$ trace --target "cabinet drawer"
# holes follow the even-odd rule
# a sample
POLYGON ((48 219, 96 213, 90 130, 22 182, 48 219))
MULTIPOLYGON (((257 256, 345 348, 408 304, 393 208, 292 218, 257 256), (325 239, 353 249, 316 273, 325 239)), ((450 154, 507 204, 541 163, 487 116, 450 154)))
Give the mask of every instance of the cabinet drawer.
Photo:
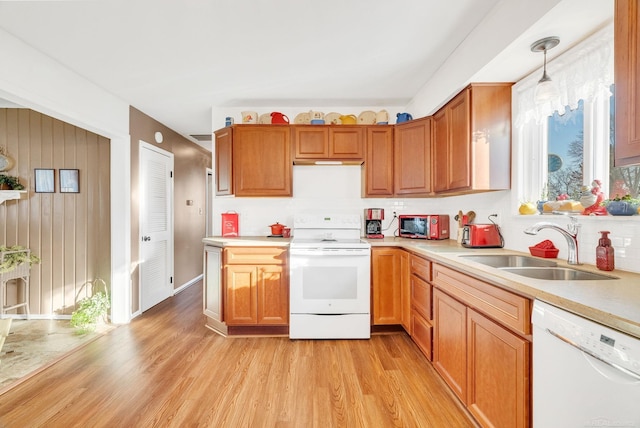
POLYGON ((431 284, 414 275, 411 275, 411 301, 413 308, 419 312, 424 317, 430 321, 432 318, 432 307, 431 284))
POLYGON ((415 255, 411 255, 410 265, 411 267, 411 273, 416 275, 426 281, 431 281, 432 277, 431 276, 431 262, 421 257, 415 255))
POLYGON ((284 248, 262 247, 233 247, 224 249, 224 260, 225 264, 280 264, 278 265, 286 264, 287 254, 287 250, 284 248))
POLYGON ((446 267, 434 263, 433 268, 433 285, 445 291, 459 300, 491 317, 496 321, 524 335, 531 335, 531 307, 530 300, 446 267))
POLYGON ((412 313, 412 338, 413 340, 430 362, 432 359, 432 338, 433 328, 430 322, 423 318, 415 309, 412 313))

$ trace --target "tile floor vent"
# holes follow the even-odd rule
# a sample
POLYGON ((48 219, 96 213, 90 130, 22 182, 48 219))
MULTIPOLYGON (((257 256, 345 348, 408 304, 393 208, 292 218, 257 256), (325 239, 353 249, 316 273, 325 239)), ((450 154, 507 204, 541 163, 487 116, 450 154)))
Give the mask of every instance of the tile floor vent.
POLYGON ((203 142, 212 141, 212 135, 210 134, 191 134, 190 136, 196 140, 199 141, 203 142))

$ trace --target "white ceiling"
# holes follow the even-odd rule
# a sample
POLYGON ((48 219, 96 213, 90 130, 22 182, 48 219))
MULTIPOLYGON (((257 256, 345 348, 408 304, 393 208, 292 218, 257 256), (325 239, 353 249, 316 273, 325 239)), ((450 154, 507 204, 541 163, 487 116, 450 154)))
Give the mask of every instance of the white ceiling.
MULTIPOLYGON (((406 105, 475 29, 503 2, 531 0, 406 0, 395 2, 372 0, 90 0, 71 1, 0 1, 0 27, 183 135, 211 133, 211 106, 363 106, 406 105)), ((530 53, 529 45, 537 39, 552 35, 561 37, 561 45, 553 54, 560 53, 610 20, 613 14, 613 0, 545 0, 555 7, 532 27, 526 29, 498 56, 474 75, 475 81, 515 81, 541 66, 541 55, 530 53)))

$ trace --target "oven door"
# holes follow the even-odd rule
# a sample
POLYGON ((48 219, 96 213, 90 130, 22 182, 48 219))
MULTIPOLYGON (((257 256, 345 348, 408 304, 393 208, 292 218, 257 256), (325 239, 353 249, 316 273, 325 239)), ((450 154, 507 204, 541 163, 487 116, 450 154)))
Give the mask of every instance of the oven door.
POLYGON ((366 314, 370 312, 370 248, 355 249, 335 248, 290 248, 290 310, 292 314, 345 314, 362 313, 366 314))

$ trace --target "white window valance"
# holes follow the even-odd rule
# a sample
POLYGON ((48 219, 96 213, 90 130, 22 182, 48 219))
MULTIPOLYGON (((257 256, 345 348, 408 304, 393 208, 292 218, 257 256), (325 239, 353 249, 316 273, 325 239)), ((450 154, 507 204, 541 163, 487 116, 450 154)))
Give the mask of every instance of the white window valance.
POLYGON ((613 52, 613 24, 611 23, 594 34, 576 46, 570 49, 547 64, 547 72, 559 89, 559 97, 543 104, 537 105, 534 99, 535 88, 542 74, 542 67, 520 81, 514 86, 514 90, 517 94, 517 113, 515 119, 515 127, 521 126, 532 120, 537 123, 551 115, 557 110, 560 114, 564 113, 565 105, 573 109, 577 107, 579 100, 592 101, 603 96, 607 97, 611 96, 610 87, 614 81, 613 52))

